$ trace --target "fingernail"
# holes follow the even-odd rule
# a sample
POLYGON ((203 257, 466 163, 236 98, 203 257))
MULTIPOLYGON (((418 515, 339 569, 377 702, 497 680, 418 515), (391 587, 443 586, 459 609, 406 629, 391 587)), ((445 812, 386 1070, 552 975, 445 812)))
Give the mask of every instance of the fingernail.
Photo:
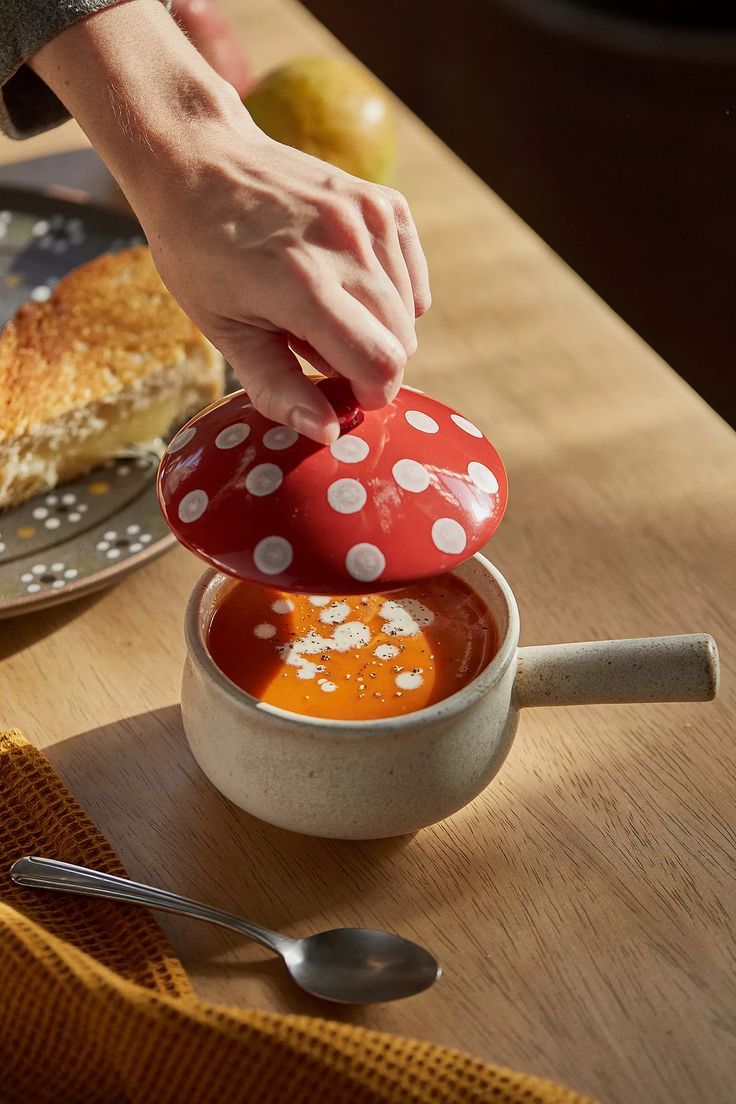
POLYGON ((339 437, 339 426, 335 420, 327 422, 308 408, 301 406, 297 406, 292 409, 289 419, 290 424, 302 435, 325 444, 330 444, 339 437))
POLYGON ((398 377, 393 380, 384 387, 384 392, 386 399, 386 403, 389 404, 395 399, 403 383, 403 371, 398 377))

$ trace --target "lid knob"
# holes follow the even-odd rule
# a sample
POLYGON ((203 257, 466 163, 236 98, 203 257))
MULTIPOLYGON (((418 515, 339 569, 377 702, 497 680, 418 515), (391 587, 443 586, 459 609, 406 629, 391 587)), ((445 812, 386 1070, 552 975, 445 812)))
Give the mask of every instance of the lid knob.
POLYGON ((359 425, 365 417, 364 413, 353 392, 349 382, 343 378, 336 377, 320 380, 317 385, 330 403, 335 411, 340 427, 341 435, 359 425))

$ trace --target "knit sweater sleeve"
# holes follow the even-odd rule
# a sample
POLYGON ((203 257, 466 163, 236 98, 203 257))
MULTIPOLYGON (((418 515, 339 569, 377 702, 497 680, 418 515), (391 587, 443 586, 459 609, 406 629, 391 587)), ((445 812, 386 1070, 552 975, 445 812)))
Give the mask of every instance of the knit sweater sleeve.
POLYGON ((70 117, 59 99, 26 63, 44 44, 77 21, 116 4, 120 0, 0 0, 0 131, 11 138, 22 139, 52 128, 70 117))

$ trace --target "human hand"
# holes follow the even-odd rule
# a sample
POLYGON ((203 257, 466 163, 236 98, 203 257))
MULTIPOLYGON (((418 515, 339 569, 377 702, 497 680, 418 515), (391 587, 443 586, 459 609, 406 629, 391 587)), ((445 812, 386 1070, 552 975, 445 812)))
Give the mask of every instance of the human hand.
POLYGON ((234 90, 212 71, 158 3, 135 0, 99 12, 62 33, 35 56, 33 66, 66 102, 114 173, 140 220, 162 278, 183 309, 229 360, 257 408, 264 414, 326 444, 338 435, 337 417, 323 394, 302 374, 296 352, 322 372, 348 378, 359 402, 369 410, 389 403, 400 386, 406 359, 416 350, 415 318, 430 307, 427 265, 405 200, 398 193, 360 180, 303 153, 271 141, 255 126, 234 90), (98 94, 106 81, 111 95, 98 94))
POLYGON ((320 372, 347 377, 360 404, 370 410, 391 402, 400 385, 406 361, 416 350, 414 320, 430 306, 427 267, 406 202, 398 193, 359 180, 316 159, 267 139, 244 116, 216 135, 209 131, 196 157, 181 174, 175 162, 148 179, 134 201, 163 281, 194 322, 225 355, 260 412, 320 441, 330 442, 339 433, 334 413, 323 395, 302 373, 296 352, 320 372))

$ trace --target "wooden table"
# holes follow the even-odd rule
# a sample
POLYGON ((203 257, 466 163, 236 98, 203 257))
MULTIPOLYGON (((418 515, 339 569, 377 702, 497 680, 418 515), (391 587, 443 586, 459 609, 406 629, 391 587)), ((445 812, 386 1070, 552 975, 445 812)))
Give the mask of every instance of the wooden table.
MULTIPOLYGON (((497 1062, 562 1080, 611 1104, 725 1104, 733 1099, 736 1064, 734 693, 733 682, 736 445, 729 429, 416 120, 402 113, 399 185, 409 197, 431 262, 435 307, 421 324, 420 350, 411 365, 410 380, 470 414, 498 444, 511 476, 511 507, 490 552, 518 593, 525 643, 707 630, 720 642, 724 668, 723 692, 717 704, 542 710, 527 714, 502 775, 470 808, 413 838, 357 844, 306 839, 270 827, 231 807, 201 776, 184 741, 177 704, 184 604, 201 566, 179 549, 99 597, 2 624, 1 723, 20 726, 41 747, 121 855, 133 877, 157 881, 296 934, 347 923, 399 929, 436 949, 447 973, 435 990, 405 1003, 342 1014, 356 1022, 466 1048, 497 1062)), ((202 995, 220 1002, 341 1016, 296 993, 263 951, 231 934, 176 919, 162 921, 202 995)), ((260 70, 296 53, 334 51, 337 44, 291 0, 226 1, 260 70)), ((2 143, 0 158, 6 161, 82 146, 81 133, 71 125, 25 144, 2 143)))

